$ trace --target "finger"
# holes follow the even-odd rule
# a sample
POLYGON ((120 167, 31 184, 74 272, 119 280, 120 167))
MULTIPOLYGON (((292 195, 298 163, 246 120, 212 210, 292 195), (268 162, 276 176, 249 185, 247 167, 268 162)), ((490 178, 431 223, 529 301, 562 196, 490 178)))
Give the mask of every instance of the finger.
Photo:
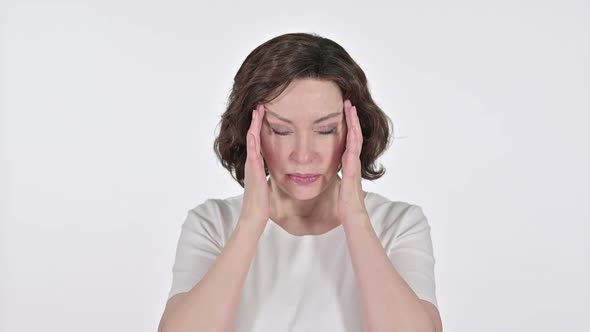
POLYGON ((247 157, 251 157, 255 156, 257 151, 255 131, 256 125, 255 125, 257 117, 257 113, 255 109, 252 113, 252 117, 250 126, 248 131, 247 132, 247 157))
POLYGON ((353 117, 355 124, 357 134, 359 134, 361 139, 362 139, 362 130, 360 122, 360 118, 358 116, 358 111, 356 107, 357 106, 354 106, 352 107, 354 112, 353 117))
POLYGON ((352 105, 350 101, 348 99, 344 101, 344 114, 346 122, 347 128, 347 129, 350 128, 350 124, 349 122, 350 118, 349 113, 349 109, 350 109, 352 105))
POLYGON ((255 133, 257 146, 257 150, 260 155, 261 152, 261 138, 260 140, 261 133, 262 123, 264 116, 264 105, 260 104, 257 108, 257 113, 256 122, 255 133))
POLYGON ((352 109, 350 101, 347 100, 347 102, 345 102, 345 115, 347 128, 346 145, 346 151, 348 151, 350 147, 352 147, 353 143, 352 138, 352 130, 354 125, 352 121, 352 117, 351 110, 352 109))
POLYGON ((344 101, 344 117, 346 121, 346 146, 348 147, 350 144, 349 138, 350 132, 350 130, 352 126, 350 114, 350 109, 352 105, 348 99, 344 101))
POLYGON ((348 99, 347 98, 344 102, 344 106, 345 110, 351 107, 352 105, 351 101, 348 99))
POLYGON ((257 155, 256 146, 256 141, 254 136, 252 133, 248 133, 247 136, 247 158, 252 159, 250 160, 255 160, 257 155))
POLYGON ((360 125, 360 121, 358 117, 357 112, 356 106, 351 107, 351 121, 353 124, 352 137, 353 143, 353 149, 352 149, 355 156, 360 156, 360 153, 362 145, 362 139, 363 139, 360 125))
POLYGON ((253 133, 255 127, 256 119, 256 109, 254 109, 251 114, 251 122, 248 131, 248 133, 253 133))
POLYGON ((255 164, 254 156, 255 152, 255 142, 253 136, 249 132, 246 136, 246 148, 247 150, 246 155, 246 159, 244 167, 244 182, 245 184, 249 183, 251 175, 250 175, 252 171, 252 165, 255 164))
POLYGON ((257 118, 257 127, 256 132, 259 134, 261 130, 263 120, 265 113, 265 109, 263 104, 259 104, 261 105, 258 105, 257 110, 258 115, 257 118))

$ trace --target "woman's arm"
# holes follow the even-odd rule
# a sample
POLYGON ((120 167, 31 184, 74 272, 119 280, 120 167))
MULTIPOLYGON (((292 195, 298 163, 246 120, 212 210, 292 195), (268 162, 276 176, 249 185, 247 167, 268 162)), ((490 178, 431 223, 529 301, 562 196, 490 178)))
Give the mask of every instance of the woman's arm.
MULTIPOLYGON (((442 332, 442 328, 438 311, 434 305, 427 304, 418 297, 397 271, 374 230, 365 206, 361 178, 361 167, 360 158, 363 142, 362 128, 357 113, 356 107, 352 105, 350 100, 345 100, 344 105, 347 127, 346 148, 342 157, 342 181, 340 185, 338 208, 339 218, 344 227, 358 290, 364 327, 364 331, 442 332)), ((417 219, 411 226, 424 227, 426 219, 417 219)))
POLYGON ((244 193, 240 215, 236 226, 227 242, 211 267, 199 282, 187 293, 173 296, 169 301, 160 323, 159 332, 231 331, 234 327, 236 314, 241 298, 241 292, 251 264, 256 252, 258 241, 265 228, 269 218, 269 192, 265 170, 260 148, 260 133, 263 119, 265 112, 264 105, 258 104, 257 109, 252 111, 252 115, 250 127, 247 133, 247 156, 244 168, 244 193))
POLYGON ((368 215, 362 215, 352 222, 343 223, 359 293, 359 299, 361 307, 364 327, 364 331, 369 332, 373 331, 442 332, 442 324, 438 312, 434 306, 435 311, 417 296, 396 270, 387 255, 370 222, 368 215))
POLYGON ((189 292, 176 295, 170 299, 162 317, 158 331, 163 332, 227 331, 233 331, 235 317, 240 301, 241 291, 257 248, 258 241, 264 229, 265 224, 246 222, 240 220, 220 255, 207 273, 189 292))

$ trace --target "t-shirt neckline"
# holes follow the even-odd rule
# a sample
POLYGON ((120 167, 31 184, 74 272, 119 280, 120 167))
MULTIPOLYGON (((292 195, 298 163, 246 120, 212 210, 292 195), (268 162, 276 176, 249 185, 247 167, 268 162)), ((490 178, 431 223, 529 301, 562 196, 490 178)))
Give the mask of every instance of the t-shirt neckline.
MULTIPOLYGON (((289 232, 277 223, 271 218, 269 218, 268 222, 273 228, 278 229, 279 232, 282 233, 288 237, 296 239, 317 239, 327 237, 334 233, 339 232, 343 229, 343 225, 341 224, 323 233, 319 234, 312 234, 296 235, 289 232)), ((364 200, 366 205, 368 198, 371 193, 367 191, 364 200)))

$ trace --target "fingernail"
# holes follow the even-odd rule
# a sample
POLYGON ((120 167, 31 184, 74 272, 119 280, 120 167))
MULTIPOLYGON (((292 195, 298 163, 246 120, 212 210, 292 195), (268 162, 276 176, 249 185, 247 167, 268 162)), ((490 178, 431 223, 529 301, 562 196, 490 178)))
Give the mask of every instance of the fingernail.
POLYGON ((255 109, 252 113, 252 119, 254 120, 256 117, 256 111, 255 109))

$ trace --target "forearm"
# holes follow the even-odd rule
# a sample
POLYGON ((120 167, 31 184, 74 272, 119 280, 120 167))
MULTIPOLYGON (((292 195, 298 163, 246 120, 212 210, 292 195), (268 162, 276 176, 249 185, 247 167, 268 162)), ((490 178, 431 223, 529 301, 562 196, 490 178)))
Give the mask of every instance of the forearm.
POLYGON ((189 291, 187 295, 174 309, 164 323, 163 331, 183 332, 206 331, 232 331, 235 317, 240 302, 242 288, 248 273, 252 260, 255 255, 259 238, 264 228, 239 222, 220 255, 205 276, 189 291))
POLYGON ((343 223, 348 244, 357 285, 365 332, 377 331, 434 332, 435 328, 433 321, 414 292, 398 273, 389 259, 367 216, 363 215, 352 222, 343 223))

